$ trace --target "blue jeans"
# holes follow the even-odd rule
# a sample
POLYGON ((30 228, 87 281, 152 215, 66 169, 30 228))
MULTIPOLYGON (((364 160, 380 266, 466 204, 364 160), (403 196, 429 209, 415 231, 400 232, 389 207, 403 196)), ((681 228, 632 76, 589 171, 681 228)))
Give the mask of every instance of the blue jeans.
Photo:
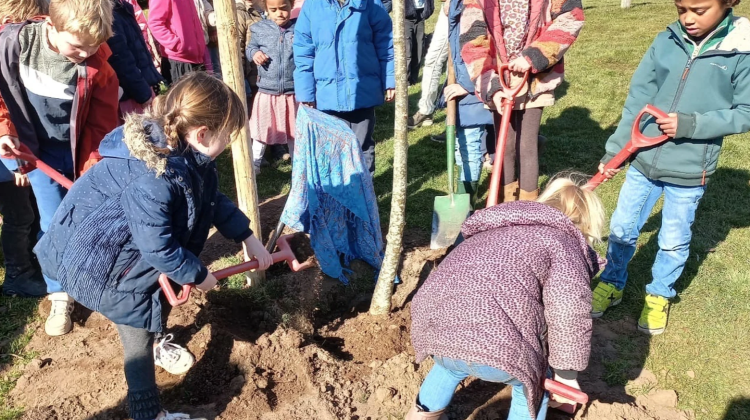
MULTIPOLYGON (((452 359, 445 357, 433 356, 435 364, 423 382, 419 392, 419 403, 430 412, 442 410, 448 406, 459 383, 467 377, 472 376, 484 381, 502 383, 512 386, 512 400, 508 420, 533 420, 529 411, 523 385, 520 381, 501 370, 484 365, 452 359)), ((548 401, 548 393, 545 392, 541 405, 538 410, 536 420, 544 420, 546 417, 548 401)))
POLYGON ((214 75, 221 80, 223 78, 218 45, 217 47, 207 47, 211 59, 214 75))
POLYGON ((662 212, 662 224, 658 236, 659 249, 652 270, 652 282, 646 286, 646 293, 670 299, 675 296, 676 292, 673 287, 682 272, 689 253, 689 246, 692 236, 691 227, 694 222, 696 210, 705 190, 705 186, 685 187, 649 179, 632 166, 627 172, 626 180, 620 192, 617 206, 612 217, 607 255, 608 262, 601 276, 602 281, 612 284, 620 291, 625 287, 628 276, 627 267, 635 252, 637 239, 655 204, 663 192, 664 200, 662 212))
MULTIPOLYGON (((53 180, 41 171, 37 169, 28 173, 28 177, 35 196, 40 220, 40 230, 39 237, 45 233, 48 229, 55 213, 61 203, 67 192, 65 188, 53 180)), ((72 155, 68 150, 68 155, 62 156, 48 156, 43 150, 40 154, 41 159, 51 165, 56 169, 72 180, 73 168, 72 155)), ((57 280, 44 276, 48 293, 62 292, 61 285, 57 280)))
POLYGON ((486 131, 484 126, 476 127, 456 127, 457 138, 455 158, 459 168, 459 181, 479 181, 481 173, 483 152, 482 154, 482 138, 486 131))

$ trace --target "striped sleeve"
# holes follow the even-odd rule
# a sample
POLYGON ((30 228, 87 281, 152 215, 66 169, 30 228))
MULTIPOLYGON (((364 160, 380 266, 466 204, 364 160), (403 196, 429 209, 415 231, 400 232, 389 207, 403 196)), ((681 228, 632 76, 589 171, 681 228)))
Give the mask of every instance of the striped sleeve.
POLYGON ((501 89, 497 72, 497 56, 494 45, 490 37, 481 4, 478 0, 464 0, 464 10, 461 16, 459 41, 460 53, 469 73, 471 79, 474 84, 477 95, 484 103, 491 103, 493 95, 501 89))
POLYGON ((551 13, 552 21, 549 25, 542 29, 538 37, 527 47, 522 51, 522 55, 528 60, 532 67, 532 72, 537 73, 547 70, 562 60, 564 54, 576 39, 584 23, 584 16, 581 0, 551 0, 551 13))

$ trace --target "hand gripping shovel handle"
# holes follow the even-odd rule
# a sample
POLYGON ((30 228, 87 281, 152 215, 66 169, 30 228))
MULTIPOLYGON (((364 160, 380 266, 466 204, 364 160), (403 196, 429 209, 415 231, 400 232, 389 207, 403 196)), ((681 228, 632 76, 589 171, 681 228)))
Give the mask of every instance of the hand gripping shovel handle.
POLYGON ((17 149, 11 149, 18 159, 25 161, 27 164, 18 169, 23 173, 27 173, 34 169, 38 169, 68 190, 72 187, 73 181, 67 178, 59 172, 45 163, 35 156, 27 146, 21 143, 17 149))
MULTIPOLYGON (((300 263, 292 251, 288 241, 292 235, 280 236, 277 242, 279 250, 278 252, 271 254, 274 263, 286 261, 292 271, 300 271, 308 268, 312 266, 311 262, 300 263)), ((169 279, 165 274, 161 274, 158 281, 169 303, 173 306, 178 306, 186 303, 189 299, 193 284, 183 285, 179 297, 175 292, 169 279)), ((249 261, 214 272, 213 274, 217 279, 221 279, 258 268, 258 261, 254 259, 249 261)))
POLYGON ((503 98, 502 103, 502 109, 501 122, 497 134, 495 157, 486 206, 488 208, 498 204, 504 154, 509 128, 511 114, 515 104, 515 98, 527 83, 529 75, 528 71, 524 73, 522 80, 515 86, 509 86, 511 74, 508 64, 502 64, 499 69, 499 77, 502 90, 508 94, 511 98, 503 98))
MULTIPOLYGON (((621 151, 614 156, 604 167, 604 171, 611 169, 616 169, 621 167, 634 153, 643 148, 656 146, 663 143, 669 139, 668 135, 663 134, 656 137, 646 137, 640 130, 640 123, 643 116, 647 114, 657 118, 667 118, 668 114, 657 108, 651 105, 646 105, 635 118, 631 131, 631 139, 626 144, 621 151)), ((602 173, 597 173, 586 185, 586 189, 593 190, 607 179, 602 173)))
MULTIPOLYGON (((574 401, 579 404, 584 405, 588 402, 588 395, 580 390, 574 388, 551 379, 546 379, 545 381, 544 388, 551 393, 568 399, 574 401)), ((564 404, 556 408, 572 415, 576 410, 576 405, 570 404, 564 404)))

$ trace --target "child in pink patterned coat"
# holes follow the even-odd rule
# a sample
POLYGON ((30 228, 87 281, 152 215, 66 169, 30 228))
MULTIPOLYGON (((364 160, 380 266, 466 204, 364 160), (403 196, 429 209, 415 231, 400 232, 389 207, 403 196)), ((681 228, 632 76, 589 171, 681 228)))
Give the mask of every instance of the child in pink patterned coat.
MULTIPOLYGON (((413 300, 411 337, 418 363, 431 355, 435 364, 422 385, 415 405, 407 415, 406 420, 448 419, 444 413, 459 383, 469 376, 510 385, 513 389, 509 420, 545 419, 549 399, 542 387, 551 367, 558 381, 577 388, 576 377, 588 364, 592 326, 590 281, 603 263, 589 244, 600 238, 604 220, 604 209, 598 197, 569 178, 559 178, 551 182, 537 202, 523 201, 503 204, 477 212, 464 223, 462 230, 465 241, 455 248, 428 278, 413 300)), ((555 401, 564 402, 563 398, 552 396, 555 401)))

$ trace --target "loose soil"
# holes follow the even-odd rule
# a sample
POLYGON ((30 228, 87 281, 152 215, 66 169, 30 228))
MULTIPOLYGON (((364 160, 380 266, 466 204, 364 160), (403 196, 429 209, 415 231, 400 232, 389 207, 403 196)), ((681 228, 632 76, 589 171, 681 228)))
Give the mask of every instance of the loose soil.
MULTIPOLYGON (((177 342, 185 344, 196 357, 197 364, 185 376, 173 376, 157 367, 157 379, 161 388, 163 405, 171 411, 183 411, 210 419, 319 420, 403 419, 432 363, 428 360, 417 366, 410 342, 410 302, 418 286, 440 262, 445 253, 414 245, 430 243, 424 232, 407 232, 399 285, 393 298, 394 312, 388 317, 372 318, 367 313, 375 273, 365 264, 355 262, 351 286, 345 287, 314 269, 294 274, 282 266, 271 268, 263 295, 246 290, 194 295, 189 304, 172 309, 167 327, 177 342)), ((76 308, 74 330, 59 339, 46 337, 40 322, 26 327, 35 331, 28 348, 39 356, 28 365, 9 398, 13 406, 26 408, 23 419, 37 420, 46 419, 127 419, 126 392, 121 348, 115 327, 101 315, 76 308)), ((593 402, 572 417, 552 410, 548 419, 633 420, 693 420, 693 413, 675 409, 678 397, 674 391, 659 389, 659 375, 632 366, 612 387, 612 368, 606 360, 616 360, 621 340, 638 343, 632 320, 595 323, 593 352, 589 369, 582 375, 581 384, 593 402)), ((497 420, 506 418, 511 390, 499 384, 468 380, 460 386, 447 413, 451 419, 497 420)), ((240 247, 214 236, 202 256, 208 265, 227 255, 240 254, 240 247)), ((261 214, 279 215, 284 201, 282 196, 264 202, 261 214)), ((300 237, 293 244, 300 254, 312 255, 300 237)), ((263 220, 264 232, 270 233, 278 220, 263 220)), ((45 316, 49 304, 41 303, 40 312, 45 316)))

